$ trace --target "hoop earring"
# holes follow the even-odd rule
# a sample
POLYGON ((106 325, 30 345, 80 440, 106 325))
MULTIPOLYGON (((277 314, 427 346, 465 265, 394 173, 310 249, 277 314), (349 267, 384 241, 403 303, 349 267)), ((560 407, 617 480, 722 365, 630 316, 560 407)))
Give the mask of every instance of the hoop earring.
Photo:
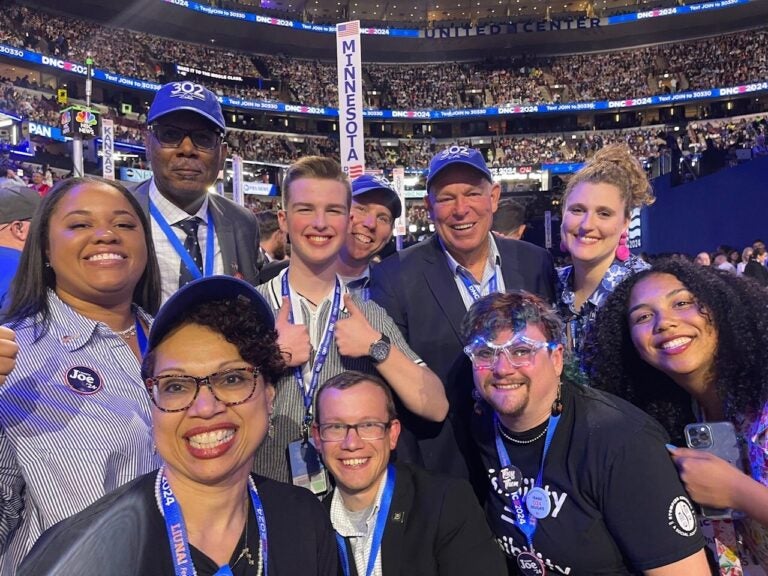
POLYGON ((630 252, 627 244, 628 236, 627 232, 622 232, 621 237, 620 235, 619 243, 614 254, 619 261, 624 262, 628 260, 630 256, 630 252))

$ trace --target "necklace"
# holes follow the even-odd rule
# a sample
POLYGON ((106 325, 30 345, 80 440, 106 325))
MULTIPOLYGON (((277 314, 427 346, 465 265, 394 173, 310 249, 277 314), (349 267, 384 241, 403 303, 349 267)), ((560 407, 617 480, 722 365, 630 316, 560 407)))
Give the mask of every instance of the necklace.
POLYGON ((136 331, 137 333, 135 321, 130 327, 124 330, 120 331, 114 331, 115 334, 119 336, 125 340, 129 340, 136 335, 136 331))
POLYGON ((513 443, 520 445, 524 445, 531 444, 539 440, 547 433, 549 425, 548 425, 537 435, 533 438, 526 440, 520 440, 511 436, 502 428, 501 424, 498 424, 497 428, 504 438, 513 443))
MULTIPOLYGON (((155 498, 158 509, 161 515, 165 518, 166 514, 161 498, 161 493, 162 479, 164 475, 164 467, 160 467, 155 482, 155 498)), ((230 565, 233 566, 243 558, 247 559, 249 565, 254 566, 255 562, 249 550, 247 532, 248 534, 248 521, 250 513, 249 510, 246 517, 245 532, 245 540, 244 545, 237 559, 230 565)), ((256 572, 256 576, 263 576, 265 571, 264 560, 264 538, 260 537, 258 564, 256 572)), ((256 489, 252 478, 249 477, 250 487, 254 492, 256 489)), ((256 510, 257 518, 260 516, 258 511, 262 508, 258 506, 256 510)), ((193 565, 192 575, 197 574, 193 565)), ((183 528, 183 518, 182 520, 182 530, 183 528)), ((187 536, 184 536, 185 541, 187 536)))
MULTIPOLYGON (((236 560, 232 564, 233 568, 240 560, 245 558, 249 565, 253 567, 256 563, 250 551, 248 541, 248 535, 249 515, 250 517, 249 509, 246 509, 246 516, 245 529, 244 544, 242 549, 236 560)), ((263 572, 263 543, 260 538, 258 562, 256 576, 262 576, 263 572)))
MULTIPOLYGON (((249 514, 246 516, 245 529, 244 545, 239 555, 233 564, 233 566, 238 563, 241 559, 245 558, 249 565, 253 566, 255 562, 249 549, 248 540, 248 532, 249 514)), ((261 572, 261 561, 259 567, 259 575, 261 572)))

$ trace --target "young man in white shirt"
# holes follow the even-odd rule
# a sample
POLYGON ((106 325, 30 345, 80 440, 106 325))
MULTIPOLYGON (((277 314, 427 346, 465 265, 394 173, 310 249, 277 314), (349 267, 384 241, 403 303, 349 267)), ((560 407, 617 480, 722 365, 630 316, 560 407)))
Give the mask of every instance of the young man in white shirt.
POLYGON ((328 158, 312 156, 300 159, 289 168, 283 183, 283 209, 278 214, 281 229, 289 236, 292 248, 289 268, 258 289, 273 306, 281 350, 285 353, 289 369, 277 387, 274 416, 274 436, 264 442, 256 458, 256 472, 275 479, 302 484, 318 492, 325 491, 323 486, 312 484, 312 473, 300 468, 307 464, 308 441, 315 393, 319 383, 346 370, 351 369, 382 376, 392 388, 405 409, 431 421, 440 422, 445 418, 448 407, 442 384, 435 374, 411 351, 394 323, 382 308, 372 302, 365 302, 351 295, 337 274, 338 255, 349 234, 350 224, 351 187, 348 179, 337 162, 328 158), (296 461, 300 455, 304 463, 296 461), (286 447, 290 456, 286 460, 286 447))

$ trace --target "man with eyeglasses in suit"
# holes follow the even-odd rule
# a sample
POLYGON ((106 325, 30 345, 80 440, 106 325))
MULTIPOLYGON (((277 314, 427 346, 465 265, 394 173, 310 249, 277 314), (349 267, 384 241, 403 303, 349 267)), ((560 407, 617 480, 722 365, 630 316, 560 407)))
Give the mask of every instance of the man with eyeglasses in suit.
POLYGON ((137 186, 134 192, 138 200, 151 216, 152 232, 161 272, 163 301, 181 286, 196 278, 218 274, 233 275, 256 285, 261 264, 258 224, 254 213, 219 195, 209 193, 223 167, 228 150, 224 138, 226 127, 221 107, 216 95, 201 85, 188 81, 165 84, 158 92, 147 114, 146 151, 154 176, 137 186))
POLYGON ((388 385, 375 375, 347 371, 327 380, 317 392, 313 438, 335 483, 335 489, 325 500, 336 534, 342 569, 345 576, 396 576, 410 574, 442 576, 463 576, 467 574, 502 576, 507 574, 501 551, 494 541, 470 486, 465 480, 432 474, 413 465, 390 463, 390 456, 396 447, 401 427, 396 415, 392 393, 388 385))

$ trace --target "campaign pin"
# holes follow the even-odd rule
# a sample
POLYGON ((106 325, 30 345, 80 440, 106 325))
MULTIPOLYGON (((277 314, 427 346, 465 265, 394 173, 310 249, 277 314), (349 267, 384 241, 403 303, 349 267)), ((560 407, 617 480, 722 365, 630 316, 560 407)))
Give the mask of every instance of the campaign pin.
POLYGON ((517 557, 517 562, 520 573, 526 576, 545 576, 546 572, 543 562, 531 552, 521 552, 517 557))
POLYGON ((548 516, 551 510, 551 502, 548 493, 540 487, 534 487, 529 490, 525 498, 525 504, 527 509, 532 516, 538 519, 542 519, 548 516))
POLYGON ((522 488, 522 473, 517 467, 510 465, 511 466, 504 467, 499 471, 498 476, 500 486, 507 494, 515 494, 522 488))
POLYGON ((66 376, 66 381, 69 386, 78 393, 87 395, 96 393, 101 389, 103 384, 101 379, 94 369, 87 367, 77 366, 68 370, 66 376))

